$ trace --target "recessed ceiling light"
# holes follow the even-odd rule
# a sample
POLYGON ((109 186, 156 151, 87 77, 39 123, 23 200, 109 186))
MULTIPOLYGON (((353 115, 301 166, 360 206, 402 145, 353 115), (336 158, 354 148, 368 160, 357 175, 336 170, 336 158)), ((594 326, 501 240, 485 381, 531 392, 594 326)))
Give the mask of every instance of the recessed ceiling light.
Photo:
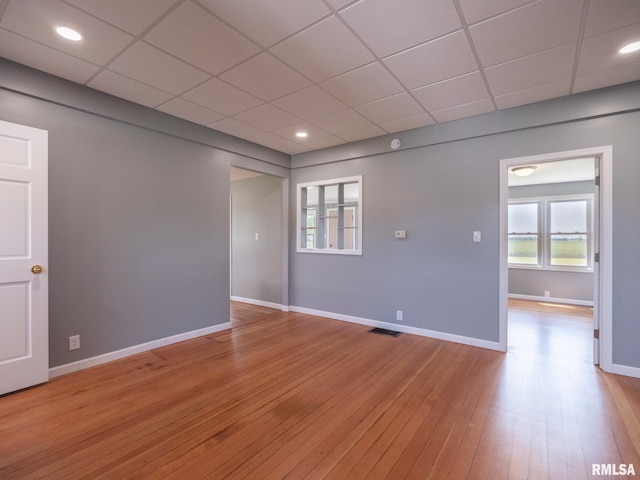
POLYGON ((625 54, 634 52, 640 50, 640 41, 637 41, 626 45, 619 50, 619 53, 625 54))
POLYGON ((55 29, 59 36, 72 41, 79 41, 83 39, 83 36, 77 31, 68 27, 59 26, 55 29))
POLYGON ((299 131, 301 132, 297 132, 296 135, 299 138, 304 138, 308 137, 308 133, 303 131, 299 131))

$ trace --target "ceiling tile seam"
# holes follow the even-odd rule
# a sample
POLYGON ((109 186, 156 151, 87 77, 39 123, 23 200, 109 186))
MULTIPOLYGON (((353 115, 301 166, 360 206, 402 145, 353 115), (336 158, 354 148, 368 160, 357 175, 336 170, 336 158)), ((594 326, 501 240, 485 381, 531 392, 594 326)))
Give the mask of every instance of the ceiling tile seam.
POLYGON ((304 31, 318 24, 332 16, 331 12, 319 19, 269 45, 264 47, 255 40, 249 37, 242 31, 238 29, 217 14, 211 9, 205 5, 201 4, 199 0, 189 0, 192 2, 217 18, 217 19, 252 43, 258 46, 262 51, 266 51, 286 41, 304 31))
POLYGON ((534 0, 526 3, 509 9, 475 22, 468 24, 469 27, 474 27, 478 25, 492 21, 496 19, 513 13, 519 10, 527 8, 536 3, 540 3, 546 0, 534 0))
POLYGON ((489 95, 494 110, 498 111, 498 106, 489 81, 481 61, 474 42, 470 32, 468 24, 458 0, 452 0, 462 26, 464 33, 473 56, 486 89, 489 95))
MULTIPOLYGON (((159 16, 139 34, 135 36, 119 27, 108 22, 101 18, 95 16, 74 5, 69 4, 64 0, 60 0, 71 8, 78 10, 91 17, 114 28, 134 38, 125 47, 108 61, 101 65, 98 71, 87 80, 83 85, 87 85, 99 75, 110 68, 109 67, 117 60, 128 50, 134 46, 137 42, 142 41, 144 36, 172 13, 187 0, 179 0, 175 3, 159 16)), ((150 87, 162 91, 162 90, 134 79, 126 77, 137 82, 150 87)), ((204 72, 210 75, 208 72, 204 72)), ((169 94, 169 92, 164 92, 169 94)))
POLYGON ((590 5, 590 0, 584 0, 583 6, 581 14, 581 19, 579 28, 578 35, 571 76, 570 83, 569 94, 571 95, 574 91, 575 84, 577 73, 579 66, 580 58, 584 37, 584 33, 586 29, 586 25, 588 17, 588 12, 590 5))

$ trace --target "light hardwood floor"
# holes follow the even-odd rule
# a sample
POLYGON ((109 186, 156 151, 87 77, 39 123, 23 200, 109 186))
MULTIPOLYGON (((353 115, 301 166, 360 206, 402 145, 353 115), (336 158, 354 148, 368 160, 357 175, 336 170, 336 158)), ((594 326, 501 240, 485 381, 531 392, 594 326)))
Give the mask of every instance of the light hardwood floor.
POLYGON ((568 354, 567 339, 552 338, 544 324, 555 320, 589 330, 588 318, 556 312, 536 313, 525 304, 512 308, 508 354, 405 334, 396 338, 367 333, 368 327, 304 315, 233 303, 234 329, 162 348, 51 380, 49 384, 0 397, 0 479, 91 479, 333 479, 591 479, 592 463, 633 464, 640 476, 640 379, 604 374, 585 357, 568 354))

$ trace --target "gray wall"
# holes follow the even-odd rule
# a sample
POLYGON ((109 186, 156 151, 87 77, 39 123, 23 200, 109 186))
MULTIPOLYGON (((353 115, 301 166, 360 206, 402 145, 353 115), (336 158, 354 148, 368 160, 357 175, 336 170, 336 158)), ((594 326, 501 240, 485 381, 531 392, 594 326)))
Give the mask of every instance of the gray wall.
POLYGON ((217 132, 6 62, 0 60, 0 119, 49 130, 49 183, 50 367, 64 364, 181 333, 229 322, 229 164, 236 161, 259 168, 261 161, 247 156, 263 154, 269 168, 276 168, 283 155, 227 136, 221 141, 217 132), (68 351, 68 336, 81 335, 81 350, 68 351), (21 88, 20 77, 27 95, 10 90, 21 88), (224 144, 225 150, 213 148, 217 140, 224 144), (55 98, 73 108, 54 103, 55 98), (117 116, 132 113, 128 120, 117 116), (124 109, 110 111, 120 103, 124 109))
POLYGON ((283 282, 283 258, 282 245, 285 240, 283 236, 282 199, 283 191, 281 178, 265 175, 231 182, 232 210, 232 295, 260 301, 282 305, 283 282), (257 232, 259 239, 254 238, 257 232))
MULTIPOLYGON (((524 268, 510 267, 508 288, 509 294, 514 294, 543 297, 545 291, 549 291, 551 297, 568 300, 575 300, 593 302, 594 283, 593 272, 579 272, 544 270, 536 270, 524 268)), ((549 196, 585 194, 594 194, 594 185, 593 181, 578 182, 509 187, 509 198, 524 198, 549 196)))
MULTIPOLYGON (((640 163, 637 156, 640 151, 640 82, 499 112, 293 157, 291 194, 294 199, 295 183, 359 174, 363 174, 364 220, 363 256, 354 257, 292 253, 292 305, 395 323, 395 309, 404 310, 404 324, 497 342, 499 327, 499 176, 501 159, 607 145, 613 145, 613 362, 640 368, 640 350, 636 347, 640 333, 640 303, 637 298, 640 281, 640 256, 637 251, 640 234, 640 163), (404 150, 391 153, 388 144, 396 136, 402 140, 404 150), (395 240, 392 233, 397 229, 407 229, 407 240, 395 240), (482 243, 471 243, 472 230, 482 230, 482 243)), ((291 222, 295 217, 295 207, 291 208, 291 222)))

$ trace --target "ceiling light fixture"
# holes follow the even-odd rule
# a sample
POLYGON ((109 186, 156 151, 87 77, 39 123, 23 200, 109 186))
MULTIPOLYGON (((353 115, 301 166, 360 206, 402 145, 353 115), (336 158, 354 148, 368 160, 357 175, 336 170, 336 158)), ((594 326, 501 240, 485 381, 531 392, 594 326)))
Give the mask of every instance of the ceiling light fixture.
POLYGON ((520 177, 526 177, 532 174, 537 167, 535 166, 519 166, 521 167, 516 167, 512 169, 512 172, 516 175, 520 177))
POLYGON ((619 50, 619 53, 625 54, 632 53, 636 51, 640 50, 640 41, 637 41, 626 45, 619 50))
POLYGON ((301 132, 297 132, 296 135, 299 138, 306 138, 308 137, 308 133, 307 132, 299 131, 301 132))
POLYGON ((59 26, 55 28, 57 34, 66 39, 73 41, 79 41, 83 39, 83 36, 77 31, 68 27, 59 26))

